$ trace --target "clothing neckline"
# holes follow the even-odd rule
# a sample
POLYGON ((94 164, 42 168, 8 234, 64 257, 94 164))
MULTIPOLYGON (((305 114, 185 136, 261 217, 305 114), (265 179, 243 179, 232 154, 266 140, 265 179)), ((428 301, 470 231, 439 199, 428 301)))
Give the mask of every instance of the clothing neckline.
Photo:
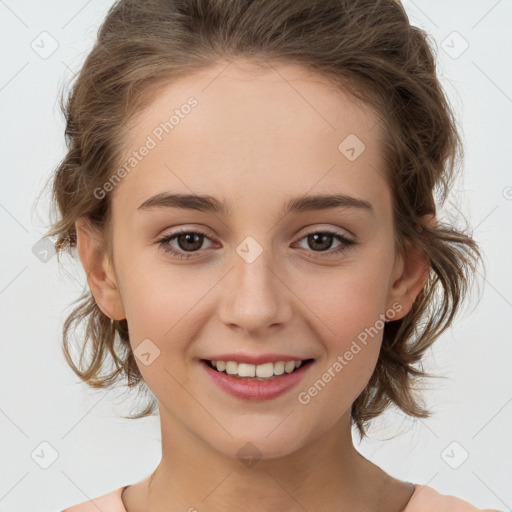
MULTIPOLYGON (((414 497, 416 496, 420 489, 420 485, 412 482, 404 482, 406 483, 413 486, 413 492, 407 503, 404 508, 401 512, 408 512, 409 507, 414 497)), ((119 495, 120 500, 124 510, 120 511, 121 512, 127 512, 125 505, 124 507, 124 503, 122 500, 122 495, 126 489, 132 485, 134 484, 128 484, 124 486, 123 486, 118 489, 119 495)))
POLYGON ((414 498, 418 492, 420 488, 419 485, 412 482, 405 482, 413 486, 413 492, 410 497, 402 512, 408 512, 409 506, 414 498))

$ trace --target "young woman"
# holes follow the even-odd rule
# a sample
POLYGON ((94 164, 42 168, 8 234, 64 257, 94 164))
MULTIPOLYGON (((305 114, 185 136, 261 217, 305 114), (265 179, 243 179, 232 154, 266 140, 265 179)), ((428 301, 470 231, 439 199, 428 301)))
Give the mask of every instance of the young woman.
POLYGON ((426 375, 416 366, 428 348, 453 321, 481 255, 473 238, 435 218, 452 180, 460 143, 452 113, 436 76, 435 63, 424 32, 410 24, 402 5, 392 0, 120 0, 111 8, 65 106, 69 151, 54 176, 54 199, 60 214, 48 234, 57 236, 57 249, 75 248, 86 273, 90 290, 64 324, 64 350, 70 366, 88 385, 106 387, 124 378, 129 386, 147 387, 156 398, 134 418, 159 410, 163 454, 157 469, 145 479, 70 508, 66 512, 252 511, 370 512, 477 511, 463 499, 441 495, 433 488, 394 478, 358 453, 352 442, 352 425, 364 436, 369 422, 392 404, 413 417, 428 416, 414 391, 418 379, 426 375), (74 361, 70 347, 71 333, 84 322, 81 362, 74 361))

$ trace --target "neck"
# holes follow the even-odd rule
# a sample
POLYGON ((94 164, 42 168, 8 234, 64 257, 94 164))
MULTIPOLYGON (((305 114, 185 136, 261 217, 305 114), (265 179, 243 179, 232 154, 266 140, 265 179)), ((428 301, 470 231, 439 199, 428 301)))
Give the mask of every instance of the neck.
POLYGON ((194 435, 162 408, 160 412, 162 435, 162 460, 152 476, 149 488, 148 509, 155 512, 207 510, 211 512, 240 509, 251 511, 272 510, 286 511, 313 510, 320 512, 364 510, 378 510, 379 500, 390 480, 389 476, 358 453, 353 446, 349 413, 339 420, 333 428, 291 453, 272 458, 264 457, 253 444, 247 445, 242 441, 238 458, 220 452, 194 435))

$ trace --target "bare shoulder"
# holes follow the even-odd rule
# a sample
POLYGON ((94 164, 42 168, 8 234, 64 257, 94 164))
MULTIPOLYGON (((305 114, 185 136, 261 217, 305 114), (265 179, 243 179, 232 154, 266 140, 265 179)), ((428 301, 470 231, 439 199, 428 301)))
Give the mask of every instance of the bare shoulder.
POLYGON ((433 488, 428 486, 416 484, 415 491, 404 512, 430 512, 434 510, 437 512, 501 512, 495 509, 480 509, 458 497, 442 494, 433 488))

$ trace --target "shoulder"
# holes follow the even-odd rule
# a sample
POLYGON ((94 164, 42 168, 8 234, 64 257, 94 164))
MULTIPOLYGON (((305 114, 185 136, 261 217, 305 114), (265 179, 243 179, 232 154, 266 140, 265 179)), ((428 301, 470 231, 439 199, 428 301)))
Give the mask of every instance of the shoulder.
POLYGON ((467 502, 459 498, 449 495, 445 495, 428 486, 416 484, 414 492, 404 512, 493 512, 500 512, 493 509, 479 509, 467 502))
POLYGON ((103 495, 70 507, 63 510, 60 512, 97 512, 100 510, 103 512, 127 512, 122 500, 121 495, 126 487, 126 485, 115 490, 103 495))

